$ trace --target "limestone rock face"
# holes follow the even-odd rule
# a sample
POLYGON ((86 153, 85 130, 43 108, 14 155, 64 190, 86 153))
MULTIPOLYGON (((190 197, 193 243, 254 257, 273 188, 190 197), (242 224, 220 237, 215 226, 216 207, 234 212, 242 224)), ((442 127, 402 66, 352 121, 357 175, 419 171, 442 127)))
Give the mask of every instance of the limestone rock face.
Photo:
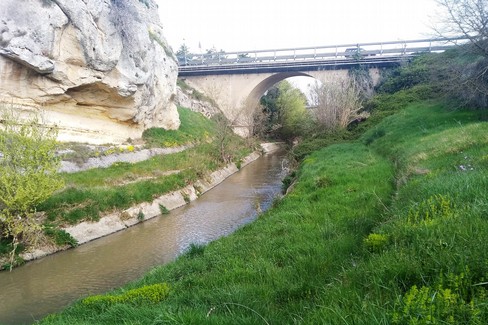
POLYGON ((177 105, 183 107, 188 108, 193 111, 201 113, 208 118, 214 116, 215 114, 222 113, 220 109, 211 103, 207 101, 198 100, 192 97, 191 90, 187 91, 177 86, 177 91, 175 101, 177 105))
POLYGON ((47 124, 55 124, 59 127, 61 140, 90 142, 94 143, 121 142, 127 139, 140 137, 144 129, 155 126, 170 129, 179 128, 179 119, 174 100, 176 93, 177 63, 163 35, 156 4, 150 0, 1 0, 0 13, 0 101, 19 110, 31 111, 41 108, 45 113, 43 117, 47 124))

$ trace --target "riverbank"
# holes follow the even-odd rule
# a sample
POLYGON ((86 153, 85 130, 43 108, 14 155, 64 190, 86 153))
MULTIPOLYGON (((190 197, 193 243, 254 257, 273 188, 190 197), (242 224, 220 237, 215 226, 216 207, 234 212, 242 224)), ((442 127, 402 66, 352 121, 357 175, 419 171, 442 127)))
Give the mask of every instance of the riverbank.
POLYGON ((282 162, 286 151, 281 150, 271 154, 266 154, 229 177, 216 187, 185 206, 127 229, 68 250, 31 262, 24 266, 0 274, 0 315, 0 324, 31 324, 50 313, 58 312, 77 300, 88 295, 103 293, 138 279, 146 272, 161 264, 170 263, 194 245, 202 245, 232 233, 238 228, 255 220, 259 213, 268 209, 275 198, 280 196, 283 175, 282 162))
MULTIPOLYGON (((187 109, 179 108, 180 117, 182 123, 178 131, 170 131, 159 129, 150 129, 145 132, 143 141, 133 142, 125 147, 89 146, 78 144, 64 144, 59 153, 64 160, 69 162, 63 165, 65 172, 59 174, 64 182, 64 187, 36 207, 36 218, 39 228, 35 242, 22 242, 13 263, 14 267, 23 263, 21 256, 29 260, 78 245, 76 239, 85 242, 112 232, 116 229, 122 229, 141 220, 159 213, 164 213, 171 207, 193 199, 200 191, 200 187, 193 190, 189 188, 179 196, 163 197, 173 192, 177 193, 191 184, 203 183, 199 186, 205 189, 207 180, 212 172, 226 167, 227 163, 234 162, 235 167, 241 167, 244 158, 254 150, 258 150, 256 145, 233 134, 229 128, 226 132, 225 144, 217 143, 216 136, 219 127, 215 122, 187 109), (81 223, 86 226, 85 231, 92 233, 84 237, 76 226, 81 223), (156 199, 162 197, 156 208, 149 208, 156 199), (102 218, 102 222, 93 227, 86 225, 99 222, 102 218), (113 216, 122 212, 122 219, 113 216), (75 238, 66 230, 73 231, 75 238), (222 148, 227 156, 222 157, 222 148), (133 207, 137 216, 134 220, 133 207)), ((10 261, 8 257, 10 242, 2 238, 0 242, 0 269, 10 269, 10 261)))
POLYGON ((343 324, 398 324, 423 323, 482 324, 488 322, 487 286, 488 270, 488 224, 487 219, 488 165, 486 155, 488 148, 488 124, 482 121, 482 113, 474 111, 449 111, 440 102, 414 102, 366 132, 359 140, 327 147, 305 158, 297 175, 294 187, 289 194, 256 220, 229 236, 204 246, 195 246, 175 262, 152 270, 141 279, 110 293, 83 299, 59 314, 47 317, 39 324, 114 324, 118 323, 221 324, 343 324))
MULTIPOLYGON (((67 233, 80 245, 88 242, 120 231, 180 207, 195 200, 201 195, 218 185, 227 178, 254 161, 260 157, 262 153, 270 153, 280 148, 275 144, 267 143, 262 145, 263 151, 259 152, 255 151, 241 160, 239 169, 235 163, 231 163, 223 168, 213 172, 203 179, 198 180, 192 184, 178 190, 160 196, 150 202, 143 202, 126 209, 120 211, 116 211, 103 217, 99 221, 93 222, 85 221, 73 226, 63 228, 61 229, 67 233)), ((51 245, 46 247, 36 248, 31 251, 22 253, 20 256, 26 262, 47 256, 66 249, 70 247, 56 247, 51 245)))

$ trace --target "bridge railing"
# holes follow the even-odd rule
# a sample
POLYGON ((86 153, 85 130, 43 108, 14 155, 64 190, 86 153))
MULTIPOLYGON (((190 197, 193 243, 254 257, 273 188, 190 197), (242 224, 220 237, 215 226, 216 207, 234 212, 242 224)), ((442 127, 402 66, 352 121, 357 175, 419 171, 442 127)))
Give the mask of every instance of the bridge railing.
POLYGON ((427 52, 439 52, 451 48, 456 44, 466 42, 465 38, 457 37, 459 38, 441 38, 398 41, 333 45, 313 47, 290 48, 280 49, 254 50, 230 52, 191 54, 178 58, 180 66, 215 66, 220 65, 253 64, 278 62, 295 61, 308 61, 317 60, 362 58, 376 56, 393 56, 404 55, 427 52))

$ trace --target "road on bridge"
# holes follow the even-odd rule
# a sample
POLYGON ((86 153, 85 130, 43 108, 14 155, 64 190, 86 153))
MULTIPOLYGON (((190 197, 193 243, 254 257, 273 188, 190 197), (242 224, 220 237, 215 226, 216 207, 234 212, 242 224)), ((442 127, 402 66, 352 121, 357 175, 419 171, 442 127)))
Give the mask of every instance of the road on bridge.
POLYGON ((315 47, 228 52, 221 52, 201 54, 188 54, 178 57, 179 65, 179 77, 224 74, 244 74, 282 72, 327 70, 336 69, 343 69, 356 66, 377 67, 385 67, 398 64, 422 53, 441 52, 454 47, 464 42, 466 38, 444 38, 370 43, 334 45, 315 47))

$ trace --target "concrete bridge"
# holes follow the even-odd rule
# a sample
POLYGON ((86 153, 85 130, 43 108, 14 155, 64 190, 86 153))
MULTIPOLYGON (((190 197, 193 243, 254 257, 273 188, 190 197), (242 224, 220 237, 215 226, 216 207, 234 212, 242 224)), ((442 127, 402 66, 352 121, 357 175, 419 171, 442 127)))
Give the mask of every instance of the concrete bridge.
POLYGON ((270 87, 279 82, 290 77, 301 76, 309 76, 324 83, 349 79, 349 69, 357 67, 367 69, 374 85, 380 81, 380 69, 394 67, 422 53, 441 52, 453 47, 462 39, 458 38, 448 39, 443 39, 431 39, 355 44, 347 44, 317 47, 249 51, 227 52, 199 54, 188 54, 183 57, 178 57, 180 65, 179 70, 179 78, 183 79, 190 86, 205 94, 214 100, 227 118, 232 122, 236 132, 244 136, 248 135, 254 110, 259 106, 260 99, 270 87))

